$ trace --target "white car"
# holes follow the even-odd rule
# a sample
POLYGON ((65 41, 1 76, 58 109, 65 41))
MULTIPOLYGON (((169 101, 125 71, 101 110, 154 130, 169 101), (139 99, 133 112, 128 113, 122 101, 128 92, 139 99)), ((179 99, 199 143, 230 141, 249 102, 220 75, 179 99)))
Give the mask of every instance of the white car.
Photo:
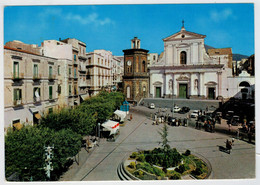
POLYGON ((199 113, 199 110, 193 110, 193 111, 190 116, 192 118, 197 118, 199 113))
POLYGON ((149 107, 151 109, 155 109, 155 107, 154 103, 151 103, 149 107))
POLYGON ((177 106, 176 105, 173 109, 173 112, 177 113, 178 112, 182 109, 181 108, 177 106))

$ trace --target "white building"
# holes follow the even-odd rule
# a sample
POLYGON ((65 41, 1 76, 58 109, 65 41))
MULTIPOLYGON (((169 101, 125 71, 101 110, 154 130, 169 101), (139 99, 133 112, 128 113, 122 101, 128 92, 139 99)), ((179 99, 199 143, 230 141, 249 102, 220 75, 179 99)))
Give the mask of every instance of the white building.
POLYGON ((230 55, 232 56, 231 48, 220 49, 216 49, 211 57, 205 50, 204 41, 205 35, 203 35, 191 32, 185 30, 184 25, 180 31, 164 39, 164 51, 157 63, 150 64, 150 97, 166 97, 189 98, 201 98, 214 99, 218 97, 228 98, 227 88, 228 84, 227 77, 232 75, 232 58, 230 59, 230 55), (228 50, 229 52, 220 53, 224 50, 228 50))

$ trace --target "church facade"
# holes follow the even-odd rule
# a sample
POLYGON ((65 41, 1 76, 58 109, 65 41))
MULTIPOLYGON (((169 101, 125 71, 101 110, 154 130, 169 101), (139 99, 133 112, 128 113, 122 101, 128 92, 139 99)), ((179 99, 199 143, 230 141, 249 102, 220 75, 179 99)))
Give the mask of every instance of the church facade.
POLYGON ((187 31, 186 31, 183 25, 180 31, 164 39, 164 51, 162 57, 160 57, 159 61, 151 65, 149 69, 150 71, 150 97, 157 98, 165 97, 183 98, 213 99, 221 97, 226 98, 228 95, 227 89, 228 85, 227 77, 232 75, 232 52, 231 48, 217 49, 211 49, 211 56, 207 52, 204 43, 204 38, 207 36, 187 31))

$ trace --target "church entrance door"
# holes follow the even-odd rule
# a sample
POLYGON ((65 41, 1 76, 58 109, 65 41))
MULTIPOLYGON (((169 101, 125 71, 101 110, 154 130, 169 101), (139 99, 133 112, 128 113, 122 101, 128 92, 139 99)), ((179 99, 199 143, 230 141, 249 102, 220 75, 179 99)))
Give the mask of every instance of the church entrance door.
POLYGON ((156 98, 161 98, 161 87, 156 87, 156 98))
POLYGON ((215 88, 208 88, 208 99, 215 99, 215 88))
POLYGON ((179 98, 187 98, 187 84, 179 84, 179 98))

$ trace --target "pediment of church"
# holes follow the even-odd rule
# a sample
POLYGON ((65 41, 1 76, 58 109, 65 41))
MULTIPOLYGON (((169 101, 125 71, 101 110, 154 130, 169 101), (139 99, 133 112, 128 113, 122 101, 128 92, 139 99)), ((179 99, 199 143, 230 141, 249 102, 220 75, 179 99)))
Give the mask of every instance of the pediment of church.
POLYGON ((164 39, 163 40, 163 41, 167 41, 182 40, 198 39, 199 39, 207 37, 204 35, 198 34, 193 32, 185 31, 187 30, 183 29, 181 31, 174 34, 164 39))
POLYGON ((183 74, 181 75, 180 76, 180 77, 175 80, 179 81, 189 81, 190 78, 187 76, 183 74))
POLYGON ((163 83, 159 81, 154 82, 153 85, 157 86, 155 85, 160 86, 163 84, 163 83))

